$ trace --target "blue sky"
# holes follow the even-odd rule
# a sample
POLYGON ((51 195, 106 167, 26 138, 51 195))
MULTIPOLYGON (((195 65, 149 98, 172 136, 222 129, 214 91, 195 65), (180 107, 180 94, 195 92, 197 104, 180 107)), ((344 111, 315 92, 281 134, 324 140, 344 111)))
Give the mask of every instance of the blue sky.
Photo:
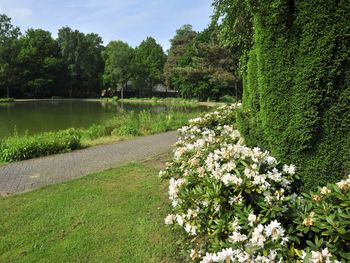
POLYGON ((41 28, 50 31, 55 38, 58 29, 66 25, 74 29, 87 33, 93 32, 99 34, 103 39, 105 44, 112 40, 123 40, 133 46, 137 45, 148 36, 153 36, 162 46, 166 50, 170 47, 169 40, 174 36, 176 29, 185 24, 193 24, 194 30, 199 31, 205 28, 210 22, 210 16, 212 13, 211 0, 0 0, 0 13, 5 13, 11 17, 13 23, 21 28, 22 32, 29 28, 41 28))

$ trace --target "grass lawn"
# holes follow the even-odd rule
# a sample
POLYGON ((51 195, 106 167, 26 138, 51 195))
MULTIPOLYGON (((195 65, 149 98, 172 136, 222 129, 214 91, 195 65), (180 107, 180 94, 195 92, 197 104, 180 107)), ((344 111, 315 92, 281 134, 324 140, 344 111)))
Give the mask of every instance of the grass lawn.
POLYGON ((32 192, 5 198, 0 198, 0 262, 147 262, 180 262, 175 259, 177 253, 174 235, 164 224, 163 218, 167 213, 167 189, 157 175, 162 160, 143 163, 133 163, 114 169, 86 176, 80 179, 37 190, 32 192))

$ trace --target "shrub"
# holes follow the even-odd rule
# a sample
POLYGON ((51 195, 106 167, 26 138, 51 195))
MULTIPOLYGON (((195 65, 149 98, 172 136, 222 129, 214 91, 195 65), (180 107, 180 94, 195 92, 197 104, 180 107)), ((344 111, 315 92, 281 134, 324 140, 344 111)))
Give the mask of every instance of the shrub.
POLYGON ((14 102, 14 98, 0 98, 0 103, 7 103, 14 102))
POLYGON ((178 130, 179 137, 172 160, 167 166, 165 170, 160 172, 160 176, 169 179, 169 196, 172 206, 172 213, 165 217, 165 223, 181 231, 185 235, 179 242, 183 244, 187 253, 187 258, 200 263, 226 262, 309 262, 313 263, 349 261, 350 255, 350 177, 346 180, 321 188, 318 193, 303 194, 298 196, 298 177, 295 173, 296 169, 295 165, 282 165, 266 151, 256 148, 249 148, 243 144, 243 139, 235 127, 227 124, 235 124, 235 110, 239 105, 223 106, 215 111, 189 121, 189 125, 178 130))
POLYGON ((94 139, 108 135, 106 127, 103 125, 93 125, 89 128, 84 130, 82 130, 82 133, 83 137, 90 139, 94 139))
POLYGON ((329 184, 319 189, 319 192, 311 192, 307 194, 303 194, 303 198, 297 198, 294 204, 294 209, 297 217, 294 219, 295 227, 292 240, 294 241, 297 253, 310 258, 320 256, 319 251, 326 248, 334 257, 345 259, 348 263, 350 260, 350 174, 347 180, 343 180, 335 184, 329 184), (299 251, 298 248, 305 251, 299 251))
POLYGON ((117 128, 112 131, 112 135, 119 136, 135 136, 139 135, 139 129, 137 125, 133 122, 131 123, 127 123, 123 125, 118 128, 117 128))
POLYGON ((43 133, 31 136, 17 137, 17 136, 6 139, 0 144, 0 160, 7 162, 11 162, 16 161, 54 154, 74 150, 80 147, 80 132, 74 129, 63 130, 65 131, 43 133))
POLYGON ((119 99, 119 97, 117 96, 113 96, 111 99, 112 102, 117 102, 119 99))
POLYGON ((285 256, 287 240, 284 227, 288 210, 286 203, 285 196, 291 189, 295 167, 278 165, 275 158, 257 148, 249 148, 244 145, 239 133, 233 126, 227 125, 235 122, 234 109, 238 106, 234 105, 229 107, 223 107, 212 113, 190 121, 190 125, 180 129, 173 160, 161 174, 162 177, 170 178, 169 195, 173 208, 173 214, 168 215, 164 221, 168 224, 173 224, 183 229, 187 234, 191 249, 190 257, 194 260, 204 262, 220 262, 232 260, 245 260, 239 262, 246 262, 252 259, 273 261, 277 258, 285 256))
POLYGON ((225 95, 219 98, 220 103, 221 102, 228 103, 234 103, 236 102, 236 98, 232 97, 234 96, 227 95, 225 95))

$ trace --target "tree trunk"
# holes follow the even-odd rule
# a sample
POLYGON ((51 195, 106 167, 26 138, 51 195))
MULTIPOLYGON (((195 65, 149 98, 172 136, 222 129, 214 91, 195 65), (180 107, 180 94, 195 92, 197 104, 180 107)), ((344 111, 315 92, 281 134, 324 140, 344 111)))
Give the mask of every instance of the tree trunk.
POLYGON ((9 98, 10 96, 10 91, 8 85, 6 88, 6 97, 9 98))

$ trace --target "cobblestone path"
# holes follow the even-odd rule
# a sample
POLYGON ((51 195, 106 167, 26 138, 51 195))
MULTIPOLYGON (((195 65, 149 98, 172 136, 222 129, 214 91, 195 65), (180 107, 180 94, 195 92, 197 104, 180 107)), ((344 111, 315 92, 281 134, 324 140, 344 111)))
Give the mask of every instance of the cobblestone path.
POLYGON ((129 162, 142 160, 150 156, 168 152, 176 141, 176 132, 169 132, 160 134, 136 138, 131 140, 93 147, 75 151, 68 153, 55 155, 8 164, 0 167, 0 195, 5 196, 9 194, 25 192, 48 185, 66 181, 83 176, 90 173, 101 171, 129 162))

